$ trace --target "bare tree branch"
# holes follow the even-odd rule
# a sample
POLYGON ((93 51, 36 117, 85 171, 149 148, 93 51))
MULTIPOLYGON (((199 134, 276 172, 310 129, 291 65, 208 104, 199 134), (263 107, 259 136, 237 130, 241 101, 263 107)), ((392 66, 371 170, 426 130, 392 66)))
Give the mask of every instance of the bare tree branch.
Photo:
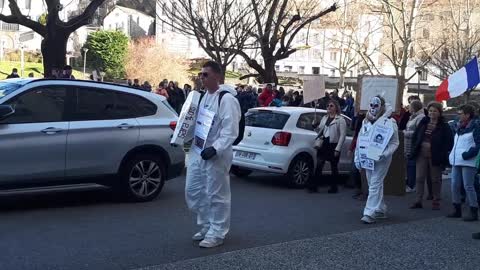
POLYGON ((46 35, 46 27, 41 24, 35 21, 31 20, 21 13, 21 11, 18 6, 16 1, 14 0, 8 0, 9 2, 9 7, 12 15, 6 15, 0 14, 0 21, 3 21, 7 23, 16 23, 22 25, 31 29, 43 37, 47 36, 46 35))
POLYGON ((90 4, 89 4, 81 14, 71 19, 67 22, 62 23, 67 29, 67 31, 72 32, 76 30, 81 27, 89 24, 90 20, 93 16, 98 8, 106 1, 104 0, 91 0, 90 4))

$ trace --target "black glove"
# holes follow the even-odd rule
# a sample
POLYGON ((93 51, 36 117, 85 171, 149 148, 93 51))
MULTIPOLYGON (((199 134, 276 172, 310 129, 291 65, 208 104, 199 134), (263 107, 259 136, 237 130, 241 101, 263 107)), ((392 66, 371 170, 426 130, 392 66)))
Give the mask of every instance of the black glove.
POLYGON ((208 160, 215 156, 217 153, 216 154, 216 149, 213 147, 209 147, 205 149, 201 152, 201 156, 203 160, 208 160))

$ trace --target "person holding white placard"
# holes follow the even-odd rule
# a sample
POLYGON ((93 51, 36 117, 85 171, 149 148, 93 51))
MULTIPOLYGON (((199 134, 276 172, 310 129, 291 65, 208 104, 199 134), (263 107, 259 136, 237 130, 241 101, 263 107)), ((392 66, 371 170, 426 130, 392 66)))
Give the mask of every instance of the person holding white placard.
POLYGON ((354 159, 355 165, 359 170, 364 169, 366 173, 369 189, 368 197, 361 221, 367 224, 373 223, 378 219, 382 219, 386 218, 387 207, 384 201, 384 179, 388 172, 392 159, 392 157, 399 145, 398 128, 395 120, 389 118, 392 112, 391 107, 386 104, 384 99, 380 96, 376 96, 370 99, 369 109, 366 117, 363 121, 361 129, 358 136, 354 159))
POLYGON ((231 197, 229 172, 233 158, 232 146, 239 136, 239 123, 241 119, 241 111, 239 103, 235 97, 236 93, 235 89, 218 84, 222 77, 221 67, 217 62, 209 61, 204 64, 199 76, 203 85, 207 91, 200 102, 195 126, 194 139, 187 166, 186 189, 186 201, 189 209, 197 215, 197 223, 202 229, 191 238, 195 241, 201 241, 199 247, 210 248, 222 245, 225 237, 229 230, 230 222, 231 197))

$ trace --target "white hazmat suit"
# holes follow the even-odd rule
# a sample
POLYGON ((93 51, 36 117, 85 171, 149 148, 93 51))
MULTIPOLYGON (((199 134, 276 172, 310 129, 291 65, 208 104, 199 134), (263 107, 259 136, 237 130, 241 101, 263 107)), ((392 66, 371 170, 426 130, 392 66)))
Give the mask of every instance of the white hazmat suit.
MULTIPOLYGON (((372 223, 378 217, 386 217, 387 207, 384 201, 384 180, 388 172, 392 159, 392 157, 399 145, 398 128, 395 120, 390 118, 392 111, 391 107, 386 104, 384 110, 385 112, 376 119, 373 123, 365 117, 359 135, 358 140, 361 140, 363 136, 371 137, 371 133, 375 128, 375 126, 381 124, 394 130, 387 145, 384 149, 378 161, 374 161, 374 170, 365 169, 369 190, 368 198, 364 210, 363 215, 372 222, 365 222, 368 223, 372 223)), ((360 146, 357 142, 354 159, 355 165, 359 170, 361 167, 362 158, 360 154, 360 146)), ((362 218, 364 222, 366 221, 362 218)))
POLYGON ((216 155, 208 160, 203 160, 201 156, 195 151, 190 151, 187 167, 186 188, 186 201, 189 209, 197 215, 197 224, 202 227, 202 231, 206 231, 205 238, 215 238, 224 239, 229 230, 230 221, 231 196, 229 171, 232 163, 233 155, 232 145, 238 136, 239 130, 239 124, 241 117, 240 105, 235 97, 236 93, 235 89, 228 86, 222 85, 214 94, 206 93, 199 105, 199 109, 207 109, 215 113, 214 120, 206 141, 204 148, 213 147, 216 151, 216 155), (231 92, 223 95, 219 107, 219 93, 223 91, 231 92))

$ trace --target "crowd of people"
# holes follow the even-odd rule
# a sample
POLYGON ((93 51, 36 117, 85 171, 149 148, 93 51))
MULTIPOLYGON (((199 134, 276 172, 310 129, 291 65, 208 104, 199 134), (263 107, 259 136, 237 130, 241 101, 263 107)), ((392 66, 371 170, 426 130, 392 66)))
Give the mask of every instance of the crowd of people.
POLYGON ((158 87, 154 88, 150 83, 151 82, 146 81, 141 85, 139 79, 133 79, 135 80, 128 79, 127 82, 128 86, 135 88, 142 91, 151 92, 160 95, 164 96, 173 109, 178 113, 180 112, 183 105, 188 95, 192 90, 192 86, 186 83, 181 89, 178 82, 170 81, 166 79, 159 83, 158 87))
MULTIPOLYGON (((268 84, 264 87, 256 87, 249 85, 238 84, 235 88, 237 92, 236 97, 240 104, 243 115, 251 108, 260 107, 267 107, 272 106, 276 107, 289 106, 315 107, 326 110, 328 100, 333 99, 338 102, 341 113, 353 119, 354 113, 354 99, 352 93, 345 90, 341 98, 339 95, 339 90, 336 89, 330 93, 326 92, 324 97, 315 102, 305 104, 303 101, 303 91, 291 89, 286 91, 284 87, 277 87, 272 84, 268 84)), ((181 89, 178 82, 165 79, 155 88, 146 80, 142 85, 139 79, 128 79, 127 83, 129 86, 143 91, 155 93, 166 97, 171 106, 179 113, 188 95, 193 89, 190 84, 185 84, 181 89)), ((205 89, 201 86, 200 89, 195 89, 203 94, 205 93, 205 89)))
MULTIPOLYGON (((449 167, 451 171, 451 183, 450 190, 451 194, 452 212, 446 217, 453 218, 461 218, 465 221, 477 221, 480 201, 480 184, 478 175, 480 163, 480 109, 472 104, 468 104, 458 107, 456 120, 447 121, 444 116, 443 105, 437 102, 431 102, 425 107, 418 96, 413 96, 408 99, 407 111, 401 114, 386 116, 394 122, 393 129, 403 133, 404 147, 404 155, 407 173, 406 186, 406 192, 415 193, 415 199, 409 207, 413 209, 424 208, 425 200, 431 201, 431 210, 439 210, 441 206, 442 175, 449 167), (462 205, 466 201, 468 208, 467 213, 462 215, 462 205)), ((383 181, 389 166, 395 147, 398 147, 398 137, 393 136, 387 147, 379 160, 373 162, 372 170, 360 164, 362 133, 367 132, 367 127, 378 122, 371 119, 370 111, 365 115, 358 115, 355 127, 355 135, 349 151, 355 152, 352 173, 354 181, 358 190, 354 198, 363 200, 367 199, 367 205, 362 220, 366 223, 373 223, 379 218, 384 218, 386 214, 386 206, 383 200, 383 181), (373 181, 371 175, 383 170, 383 175, 373 181), (367 189, 362 189, 362 176, 367 178, 367 189), (371 211, 366 211, 370 204, 371 211), (381 165, 382 160, 388 162, 381 165)), ((375 107, 375 103, 383 104, 384 100, 370 102, 371 110, 375 107)), ((327 145, 322 151, 328 153, 332 147, 327 145)), ((473 238, 480 239, 480 233, 474 233, 473 238)), ((329 106, 335 107, 335 102, 331 101, 329 106)), ((336 129, 345 129, 340 124, 336 129)), ((330 158, 334 165, 337 159, 330 158)), ((332 166, 335 175, 335 166, 332 166)))
MULTIPOLYGON (((46 76, 46 78, 51 79, 74 79, 76 78, 72 75, 73 69, 70 65, 66 65, 63 69, 52 68, 50 75, 46 76)), ((11 74, 9 74, 5 79, 20 78, 20 76, 18 73, 18 69, 17 68, 13 68, 11 74)), ((34 73, 32 72, 31 71, 28 75, 29 78, 34 78, 34 73)))

